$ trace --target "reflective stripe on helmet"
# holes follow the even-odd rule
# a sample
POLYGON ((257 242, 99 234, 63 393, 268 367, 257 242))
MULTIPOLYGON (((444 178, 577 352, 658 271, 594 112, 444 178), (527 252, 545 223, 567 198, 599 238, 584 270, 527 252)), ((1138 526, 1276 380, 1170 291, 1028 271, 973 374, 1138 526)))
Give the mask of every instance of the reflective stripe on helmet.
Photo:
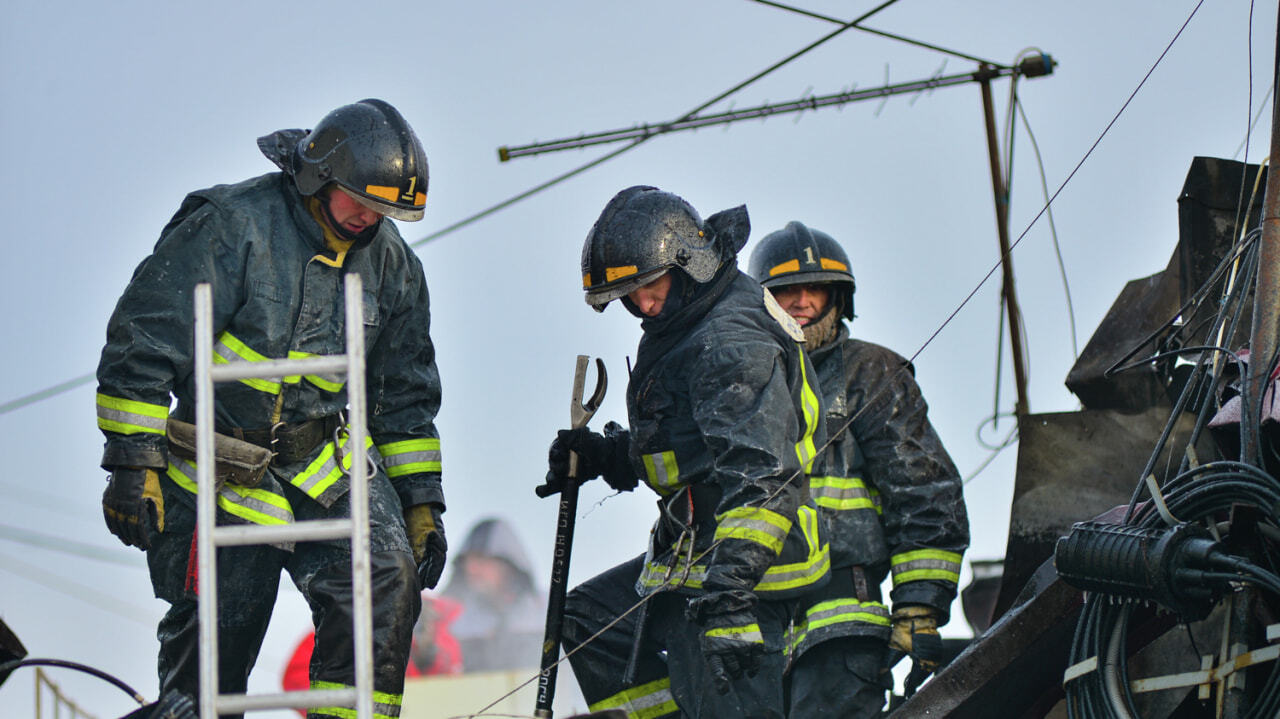
POLYGON ((789 272, 795 272, 799 271, 800 265, 798 259, 793 259, 770 268, 769 275, 772 276, 789 272))
POLYGON ((621 278, 637 274, 638 270, 637 266, 633 265, 628 266, 612 267, 606 267, 605 272, 606 282, 612 282, 621 278))
POLYGON ((126 435, 146 433, 164 435, 169 409, 168 405, 160 405, 110 396, 98 392, 96 396, 97 422, 100 429, 126 435))

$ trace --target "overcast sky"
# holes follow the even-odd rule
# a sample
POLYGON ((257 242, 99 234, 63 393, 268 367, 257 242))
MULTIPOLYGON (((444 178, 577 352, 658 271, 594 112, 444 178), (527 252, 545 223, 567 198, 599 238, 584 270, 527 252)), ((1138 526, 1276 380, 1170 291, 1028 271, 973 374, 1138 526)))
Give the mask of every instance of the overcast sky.
MULTIPOLYGON (((385 98, 403 112, 426 146, 432 172, 425 220, 398 226, 412 243, 614 149, 577 150, 499 163, 496 148, 675 119, 832 32, 834 24, 745 0, 598 2, 121 2, 9 3, 0 27, 0 198, 9 258, 0 290, 7 349, 0 357, 0 405, 94 372, 113 303, 187 191, 273 171, 254 139, 279 128, 311 126, 331 108, 367 97, 385 98)), ((493 513, 512 519, 546 583, 557 506, 534 497, 551 437, 567 423, 574 359, 580 353, 604 358, 613 381, 593 427, 624 416, 626 357, 634 355, 639 323, 617 305, 597 316, 582 300, 578 262, 583 237, 611 195, 632 184, 652 184, 685 197, 704 215, 745 203, 756 239, 794 219, 833 234, 849 252, 857 280, 855 335, 912 356, 937 429, 966 478, 990 455, 976 434, 995 409, 1010 413, 1014 396, 1008 360, 997 406, 998 272, 930 343, 924 345, 997 263, 997 238, 979 88, 969 83, 924 93, 660 137, 522 202, 417 247, 428 277, 444 397, 440 417, 450 536, 456 547, 475 521, 493 513)), ((1177 239, 1176 199, 1194 155, 1245 159, 1245 133, 1272 80, 1276 11, 1263 3, 1250 29, 1249 2, 1205 2, 1150 79, 1057 198, 1053 214, 1082 347, 1126 281, 1163 270, 1177 239)), ((0 415, 0 438, 9 467, 0 476, 0 614, 34 655, 83 662, 109 672, 156 698, 154 625, 165 605, 152 598, 142 553, 119 544, 102 525, 100 446, 90 383, 0 415)), ((899 0, 865 24, 1005 65, 1033 47, 1060 61, 1054 75, 1016 84, 1052 192, 1066 181, 1196 7, 1193 1, 1052 3, 899 0)), ((707 113, 975 70, 977 62, 850 29, 732 96, 707 113)), ((1043 217, 1024 236, 1013 257, 1027 329, 1032 412, 1071 411, 1079 405, 1062 384, 1073 360, 1069 315, 1050 228, 1043 217)), ((600 483, 584 488, 572 567, 576 582, 641 552, 655 511, 650 492, 614 497, 600 483)), ((974 532, 969 558, 999 558, 1004 552, 1016 448, 1003 453, 965 487, 974 532)), ((310 626, 305 604, 287 580, 250 691, 275 691, 288 652, 310 626)), ((1013 143, 1011 234, 1019 238, 1045 202, 1033 144, 1020 122, 1013 143)), ((125 695, 97 679, 55 670, 54 680, 99 717, 116 717, 134 708, 125 695)), ((25 669, 0 688, 4 715, 31 716, 33 670, 25 669)), ((876 4, 809 0, 809 10, 851 20, 876 4)), ((1251 138, 1248 160, 1265 157, 1270 135, 1269 105, 1251 138)), ((1001 135, 1009 102, 1009 80, 993 83, 1001 135)), ((1013 426, 1006 416, 982 438, 993 443, 1013 426)), ((957 607, 950 635, 968 633, 957 607)))

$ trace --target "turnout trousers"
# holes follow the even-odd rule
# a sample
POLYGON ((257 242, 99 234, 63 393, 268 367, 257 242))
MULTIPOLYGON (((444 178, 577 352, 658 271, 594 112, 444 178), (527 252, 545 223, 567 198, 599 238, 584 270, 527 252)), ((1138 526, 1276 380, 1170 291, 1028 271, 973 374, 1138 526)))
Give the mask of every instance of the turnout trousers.
MULTIPOLYGON (((270 545, 232 546, 217 548, 218 679, 220 693, 245 693, 249 674, 255 664, 276 600, 281 570, 286 570, 309 605, 316 630, 310 676, 312 688, 346 688, 354 686, 354 656, 350 543, 342 540, 298 543, 292 553, 270 545)), ((381 719, 398 718, 413 627, 419 614, 421 599, 411 553, 406 539, 400 502, 381 468, 371 480, 370 510, 375 716, 381 719)), ((198 593, 194 537, 196 518, 191 495, 166 480, 163 487, 166 510, 165 532, 152 534, 147 557, 155 595, 171 605, 158 626, 159 653, 158 666, 161 694, 176 690, 199 697, 198 593)), ((284 481, 284 490, 298 521, 349 516, 349 494, 325 508, 284 481)), ((349 717, 350 709, 313 708, 308 717, 349 717)))
POLYGON ((637 620, 640 610, 635 610, 594 638, 590 638, 642 600, 634 588, 644 563, 640 556, 582 583, 567 595, 564 623, 564 646, 584 697, 593 712, 612 708, 623 709, 630 719, 656 719, 662 717, 683 717, 694 719, 737 717, 780 719, 785 715, 783 693, 784 643, 792 602, 759 601, 758 621, 767 651, 758 674, 735 681, 728 695, 716 692, 698 643, 702 629, 685 618, 687 596, 667 591, 650 598, 642 628, 637 620), (638 629, 640 634, 634 681, 623 681, 638 629))

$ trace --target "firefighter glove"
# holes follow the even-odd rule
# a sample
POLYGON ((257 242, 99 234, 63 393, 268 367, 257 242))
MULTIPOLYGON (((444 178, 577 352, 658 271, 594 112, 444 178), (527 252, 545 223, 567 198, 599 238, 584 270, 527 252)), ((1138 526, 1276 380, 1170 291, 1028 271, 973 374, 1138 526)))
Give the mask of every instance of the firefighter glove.
POLYGON ((158 472, 153 469, 120 467, 113 470, 102 498, 104 518, 108 529, 127 546, 134 546, 144 550, 150 547, 149 531, 154 530, 158 532, 164 530, 164 504, 161 492, 158 472))
POLYGON ((549 450, 548 457, 549 470, 544 484, 538 488, 538 495, 545 496, 561 491, 569 474, 570 451, 578 455, 576 477, 580 483, 600 476, 614 489, 620 491, 632 491, 638 484, 638 479, 633 472, 628 458, 629 432, 616 422, 610 422, 604 426, 603 434, 594 432, 584 427, 559 431, 549 450))
POLYGON ((942 644, 938 629, 940 611, 927 605, 909 604, 894 608, 891 620, 892 626, 889 644, 890 649, 900 651, 910 655, 916 668, 928 672, 936 670, 941 659, 942 644))
POLYGON ((438 504, 430 503, 411 506, 404 511, 406 531, 417 569, 420 589, 431 589, 436 586, 444 569, 447 552, 447 544, 441 516, 443 510, 438 504))
POLYGON ((686 612, 688 618, 702 629, 699 639, 701 650, 717 692, 723 695, 729 693, 733 681, 745 676, 753 678, 760 668, 765 649, 755 610, 757 600, 754 594, 744 590, 712 592, 689 600, 686 612))

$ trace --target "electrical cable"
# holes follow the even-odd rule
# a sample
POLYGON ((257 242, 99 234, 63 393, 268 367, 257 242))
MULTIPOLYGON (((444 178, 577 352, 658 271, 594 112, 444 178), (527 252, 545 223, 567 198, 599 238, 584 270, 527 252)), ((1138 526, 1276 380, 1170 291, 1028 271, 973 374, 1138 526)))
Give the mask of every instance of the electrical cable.
MULTIPOLYGON (((945 48, 891 33, 860 26, 856 30, 894 40, 907 44, 936 51, 945 54, 1002 69, 1010 69, 1012 66, 1006 66, 965 53, 945 48)), ((845 20, 788 5, 771 0, 750 0, 753 2, 836 24, 845 24, 845 20)))
MULTIPOLYGON (((585 171, 630 150, 656 136, 650 135, 635 140, 628 144, 532 188, 489 207, 409 244, 413 248, 419 247, 425 243, 461 228, 585 171)), ((676 120, 677 122, 693 118, 699 113, 848 30, 855 28, 857 24, 887 8, 899 0, 884 0, 882 3, 824 36, 687 112, 676 120)))
POLYGON ((134 689, 122 680, 106 672, 84 664, 64 660, 44 658, 33 658, 6 662, 0 665, 0 676, 17 668, 28 666, 48 666, 74 669, 94 676, 104 680, 120 689, 141 706, 146 704, 146 700, 134 689))
MULTIPOLYGON (((1070 287, 1051 205, 1046 204, 1046 217, 1054 250, 1063 284, 1070 328, 1070 334, 1074 359, 1079 359, 1077 328, 1074 307, 1070 287)), ((1048 201, 1048 184, 1042 155, 1019 96, 1015 100, 1016 107, 1031 144, 1038 166, 1043 195, 1048 201)))

